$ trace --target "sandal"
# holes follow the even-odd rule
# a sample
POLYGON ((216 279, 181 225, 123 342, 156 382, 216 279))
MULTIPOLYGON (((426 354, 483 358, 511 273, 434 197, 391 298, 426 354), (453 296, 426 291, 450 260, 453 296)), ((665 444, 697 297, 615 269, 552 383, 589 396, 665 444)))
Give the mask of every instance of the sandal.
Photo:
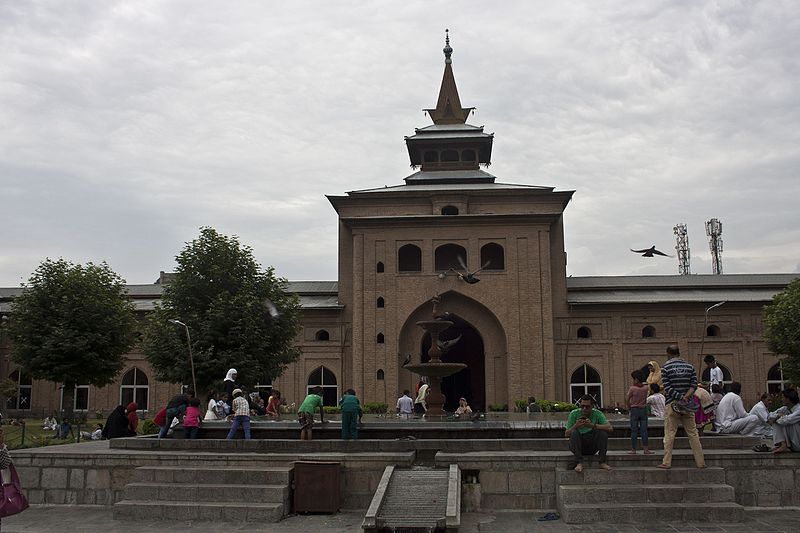
POLYGON ((763 453, 772 451, 771 447, 764 443, 760 443, 752 447, 752 450, 755 452, 763 453))

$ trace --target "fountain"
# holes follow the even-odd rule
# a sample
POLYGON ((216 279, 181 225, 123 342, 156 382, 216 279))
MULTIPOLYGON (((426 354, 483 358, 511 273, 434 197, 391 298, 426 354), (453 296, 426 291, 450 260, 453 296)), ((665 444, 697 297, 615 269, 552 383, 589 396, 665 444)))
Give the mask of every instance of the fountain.
POLYGON ((432 313, 432 320, 420 321, 415 323, 431 336, 431 346, 428 352, 430 360, 426 363, 413 364, 405 365, 405 369, 425 377, 429 378, 429 392, 427 398, 427 415, 436 416, 442 416, 446 414, 443 408, 445 397, 441 391, 441 380, 445 377, 452 375, 468 366, 462 363, 447 363, 441 361, 441 350, 439 346, 439 334, 453 325, 453 322, 439 319, 438 306, 441 300, 437 294, 431 301, 433 306, 432 313))

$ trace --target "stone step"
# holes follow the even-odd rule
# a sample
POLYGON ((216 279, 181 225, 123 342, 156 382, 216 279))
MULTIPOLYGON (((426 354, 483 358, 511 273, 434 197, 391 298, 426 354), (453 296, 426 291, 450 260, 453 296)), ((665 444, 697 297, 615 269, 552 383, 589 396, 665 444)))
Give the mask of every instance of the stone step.
POLYGON ((289 484, 277 485, 239 485, 151 482, 133 482, 125 486, 124 499, 142 501, 190 501, 201 502, 210 498, 220 502, 239 502, 244 501, 270 503, 284 503, 288 505, 290 494, 289 484))
POLYGON ((174 466, 145 466, 134 469, 132 482, 138 482, 213 484, 234 485, 290 485, 292 477, 292 467, 284 466, 277 467, 269 466, 174 466))
POLYGON ((134 500, 123 500, 114 504, 113 513, 113 519, 132 520, 215 521, 219 522, 224 521, 233 524, 240 522, 279 522, 284 515, 284 505, 279 503, 253 503, 241 502, 237 503, 198 501, 176 502, 158 502, 134 500))
POLYGON ((735 502, 735 491, 731 485, 706 483, 700 484, 688 483, 686 484, 665 484, 623 485, 603 484, 559 485, 557 497, 560 504, 603 504, 620 502, 631 503, 712 503, 735 502))
POLYGON ((675 484, 698 483, 704 484, 725 482, 725 469, 718 467, 709 467, 701 469, 689 467, 674 467, 665 471, 654 466, 630 467, 615 467, 609 471, 595 467, 589 468, 585 465, 582 473, 578 473, 573 470, 556 470, 556 484, 561 485, 577 485, 585 483, 596 484, 675 484))
POLYGON ((618 523, 645 523, 652 524, 690 522, 725 523, 740 522, 743 517, 743 507, 735 503, 729 502, 722 503, 685 503, 675 504, 653 503, 610 503, 599 505, 595 503, 574 504, 558 505, 565 524, 584 524, 601 522, 618 523))

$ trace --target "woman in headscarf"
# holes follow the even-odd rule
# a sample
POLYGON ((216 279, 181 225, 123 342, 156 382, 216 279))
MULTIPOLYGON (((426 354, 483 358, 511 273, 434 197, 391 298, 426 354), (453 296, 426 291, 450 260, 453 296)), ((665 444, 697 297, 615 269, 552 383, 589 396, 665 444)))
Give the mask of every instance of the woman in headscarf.
POLYGON ((661 371, 659 364, 655 360, 648 362, 647 368, 649 373, 646 382, 648 386, 653 383, 655 383, 659 385, 660 390, 664 391, 664 389, 661 371))
POLYGON ((233 391, 240 388, 236 381, 238 374, 236 369, 232 368, 228 370, 228 371, 224 380, 223 391, 228 394, 229 401, 232 401, 233 397, 233 391))
POLYGON ((133 436, 130 430, 128 417, 126 416, 125 409, 122 405, 118 405, 110 414, 102 431, 102 435, 105 439, 109 439, 133 436))
POLYGON ((126 410, 126 415, 128 419, 129 423, 129 429, 132 434, 136 435, 138 427, 139 420, 137 412, 138 408, 138 404, 136 402, 132 402, 127 405, 126 410))

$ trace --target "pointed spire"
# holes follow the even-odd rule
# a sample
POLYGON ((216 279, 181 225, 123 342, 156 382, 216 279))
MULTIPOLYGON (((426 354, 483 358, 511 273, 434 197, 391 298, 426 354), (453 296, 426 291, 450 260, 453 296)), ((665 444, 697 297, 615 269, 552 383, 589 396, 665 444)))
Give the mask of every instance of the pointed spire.
POLYGON ((445 57, 445 68, 436 108, 426 110, 435 124, 462 124, 466 122, 470 112, 473 108, 462 108, 452 68, 452 61, 451 57, 453 50, 450 45, 449 34, 449 29, 446 29, 446 33, 445 46, 443 50, 445 57))

